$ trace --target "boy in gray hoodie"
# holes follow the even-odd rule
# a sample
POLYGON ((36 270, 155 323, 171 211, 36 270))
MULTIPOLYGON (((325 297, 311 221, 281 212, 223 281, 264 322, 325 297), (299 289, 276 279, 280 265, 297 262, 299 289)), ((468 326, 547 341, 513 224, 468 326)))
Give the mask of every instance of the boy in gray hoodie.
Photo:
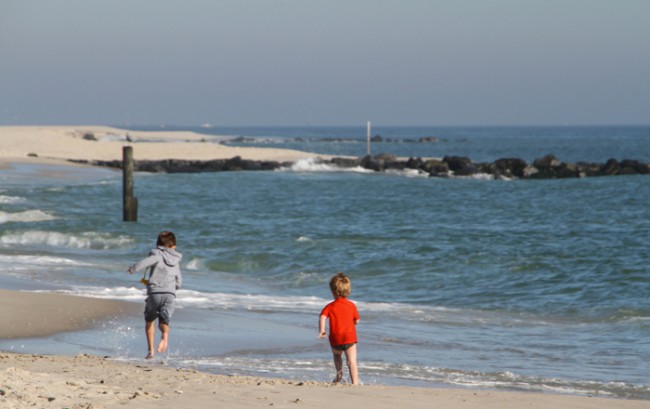
POLYGON ((148 347, 148 353, 145 359, 152 359, 154 355, 154 342, 155 330, 154 325, 157 318, 159 328, 162 334, 157 350, 161 353, 166 351, 168 343, 169 325, 175 306, 176 290, 180 288, 182 283, 180 264, 182 254, 176 251, 176 237, 172 231, 163 231, 158 235, 156 248, 151 250, 148 256, 128 268, 130 274, 146 269, 148 270, 148 279, 147 272, 141 281, 146 284, 147 294, 144 316, 146 324, 145 328, 148 347))

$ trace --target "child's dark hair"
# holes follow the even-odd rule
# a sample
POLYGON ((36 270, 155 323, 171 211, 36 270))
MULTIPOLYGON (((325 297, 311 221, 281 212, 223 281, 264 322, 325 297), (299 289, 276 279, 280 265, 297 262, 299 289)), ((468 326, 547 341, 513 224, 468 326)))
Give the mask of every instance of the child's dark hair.
POLYGON ((163 231, 158 235, 157 242, 157 246, 162 246, 170 248, 176 246, 176 238, 173 232, 169 231, 163 231))
POLYGON ((332 294, 337 297, 341 297, 346 298, 350 295, 351 291, 351 284, 350 280, 347 275, 341 272, 339 272, 332 277, 329 284, 332 294))

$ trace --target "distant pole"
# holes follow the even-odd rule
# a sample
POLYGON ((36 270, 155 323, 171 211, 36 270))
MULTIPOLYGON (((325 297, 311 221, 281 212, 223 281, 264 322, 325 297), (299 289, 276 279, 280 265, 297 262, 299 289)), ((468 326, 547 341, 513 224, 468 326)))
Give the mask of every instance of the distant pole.
POLYGON ((367 123, 367 155, 370 156, 371 154, 371 147, 370 143, 371 135, 371 123, 369 120, 367 123))
POLYGON ((133 172, 134 168, 133 157, 133 149, 130 145, 123 147, 123 221, 128 222, 137 222, 137 199, 134 195, 134 187, 133 172))

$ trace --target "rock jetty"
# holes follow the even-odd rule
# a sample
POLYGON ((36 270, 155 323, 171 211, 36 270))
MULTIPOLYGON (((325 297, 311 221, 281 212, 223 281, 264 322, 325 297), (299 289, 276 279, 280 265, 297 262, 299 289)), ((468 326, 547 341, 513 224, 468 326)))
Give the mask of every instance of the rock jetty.
MULTIPOLYGON (((317 163, 326 164, 344 169, 360 167, 378 172, 394 170, 414 170, 432 177, 469 177, 479 175, 487 175, 496 179, 550 179, 641 174, 650 174, 650 164, 628 159, 621 160, 611 159, 604 163, 590 163, 586 162, 566 163, 549 154, 530 163, 518 158, 502 158, 490 163, 476 163, 466 157, 454 156, 446 156, 440 159, 429 159, 417 158, 401 159, 389 154, 356 158, 348 157, 336 157, 329 160, 318 159, 317 163)), ((153 161, 141 160, 135 162, 133 170, 144 172, 188 173, 231 171, 267 171, 291 167, 293 163, 287 162, 246 160, 238 156, 228 159, 220 159, 203 161, 170 159, 153 161)), ((106 167, 122 168, 122 161, 88 161, 70 160, 76 163, 83 163, 106 167)))

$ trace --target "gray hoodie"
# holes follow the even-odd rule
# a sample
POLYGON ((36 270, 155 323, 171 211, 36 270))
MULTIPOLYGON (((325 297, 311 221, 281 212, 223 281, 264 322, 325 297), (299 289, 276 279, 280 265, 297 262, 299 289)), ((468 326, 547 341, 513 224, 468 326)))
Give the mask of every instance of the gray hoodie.
POLYGON ((134 272, 149 268, 147 290, 147 294, 164 293, 169 293, 175 295, 176 290, 180 288, 182 283, 181 273, 179 264, 182 257, 182 254, 173 249, 162 246, 156 248, 151 250, 149 256, 143 259, 131 266, 130 270, 134 272))

